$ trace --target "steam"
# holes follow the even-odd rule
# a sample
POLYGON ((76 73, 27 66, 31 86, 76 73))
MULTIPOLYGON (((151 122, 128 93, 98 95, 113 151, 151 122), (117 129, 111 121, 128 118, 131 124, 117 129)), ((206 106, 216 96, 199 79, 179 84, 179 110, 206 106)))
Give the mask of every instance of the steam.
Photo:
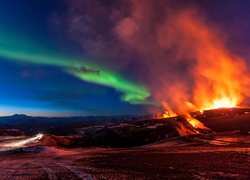
POLYGON ((102 63, 122 71, 129 70, 131 75, 149 88, 154 99, 170 111, 181 113, 192 110, 216 107, 217 103, 222 105, 227 103, 235 105, 242 103, 244 97, 249 95, 248 88, 249 80, 245 62, 240 57, 233 54, 227 49, 226 43, 226 39, 221 31, 213 25, 197 7, 189 3, 185 3, 181 1, 167 0, 149 0, 111 1, 90 0, 82 1, 72 0, 68 2, 70 8, 66 14, 54 14, 53 21, 59 29, 66 29, 66 33, 70 39, 80 45, 85 53, 94 58, 103 59, 103 63, 99 59, 98 63, 102 63))

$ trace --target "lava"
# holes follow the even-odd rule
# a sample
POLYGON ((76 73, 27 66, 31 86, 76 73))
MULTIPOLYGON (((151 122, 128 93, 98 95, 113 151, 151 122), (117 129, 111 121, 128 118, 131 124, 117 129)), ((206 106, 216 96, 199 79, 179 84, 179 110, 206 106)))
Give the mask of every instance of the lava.
POLYGON ((228 98, 224 98, 217 100, 213 100, 213 104, 212 102, 211 106, 205 107, 204 110, 214 109, 223 108, 228 108, 237 107, 237 105, 236 101, 231 100, 228 98))
MULTIPOLYGON (((223 38, 223 33, 216 27, 212 24, 204 17, 199 16, 199 10, 191 8, 177 12, 172 20, 166 19, 165 24, 159 29, 159 41, 164 49, 172 48, 177 49, 177 54, 173 54, 178 57, 176 67, 182 63, 187 64, 187 71, 185 77, 182 77, 178 72, 174 72, 167 77, 172 80, 171 84, 166 84, 162 83, 164 92, 158 86, 153 93, 158 101, 159 102, 166 101, 174 112, 178 114, 186 114, 193 111, 214 109, 221 108, 237 107, 239 105, 246 103, 244 98, 250 96, 249 87, 250 81, 246 61, 238 55, 231 52, 228 46, 225 38, 223 38)), ((169 112, 169 108, 162 104, 162 107, 169 112)))
POLYGON ((159 117, 165 118, 178 116, 177 115, 177 114, 173 112, 173 111, 170 107, 166 102, 162 102, 163 107, 167 110, 164 111, 166 112, 164 113, 159 117))

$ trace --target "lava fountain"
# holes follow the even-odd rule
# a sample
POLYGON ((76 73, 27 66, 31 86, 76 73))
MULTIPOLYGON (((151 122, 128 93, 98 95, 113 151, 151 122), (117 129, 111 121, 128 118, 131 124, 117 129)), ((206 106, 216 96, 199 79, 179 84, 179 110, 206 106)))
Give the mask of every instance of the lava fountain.
MULTIPOLYGON (((198 18, 199 16, 195 10, 192 9, 179 12, 169 26, 165 26, 160 30, 161 38, 160 42, 170 44, 178 49, 178 56, 188 62, 187 63, 192 64, 189 73, 190 81, 189 83, 183 83, 182 89, 187 89, 187 94, 181 93, 185 98, 180 99, 186 101, 175 103, 176 111, 172 110, 166 102, 161 100, 162 104, 167 113, 164 114, 163 117, 171 116, 176 112, 176 114, 186 114, 185 119, 195 128, 207 129, 204 125, 188 114, 192 111, 200 111, 212 109, 237 107, 239 105, 244 102, 244 97, 249 95, 249 83, 250 85, 249 75, 245 61, 241 58, 231 53, 227 48, 226 43, 221 34, 216 28, 207 24, 203 18, 198 18), (187 87, 188 84, 191 86, 187 87)), ((180 96, 180 90, 176 89, 177 90, 171 91, 171 102, 176 102, 172 100, 173 99, 180 96)))
MULTIPOLYGON (((244 97, 249 95, 249 83, 250 85, 249 75, 245 61, 241 58, 231 53, 229 49, 226 45, 226 42, 221 32, 213 26, 205 21, 205 18, 200 18, 198 12, 194 9, 180 11, 172 21, 167 20, 169 26, 164 26, 161 28, 160 35, 161 39, 159 41, 163 44, 165 43, 178 49, 178 57, 187 61, 187 63, 192 64, 188 74, 190 78, 190 87, 187 87, 188 83, 184 83, 182 86, 189 90, 185 97, 186 102, 178 102, 176 112, 180 111, 183 115, 191 111, 236 107, 242 103, 244 103, 244 97)), ((171 100, 179 96, 180 90, 177 89, 171 92, 171 100)), ((166 106, 166 102, 161 104, 168 112, 172 112, 172 109, 168 110, 170 106, 166 106)))

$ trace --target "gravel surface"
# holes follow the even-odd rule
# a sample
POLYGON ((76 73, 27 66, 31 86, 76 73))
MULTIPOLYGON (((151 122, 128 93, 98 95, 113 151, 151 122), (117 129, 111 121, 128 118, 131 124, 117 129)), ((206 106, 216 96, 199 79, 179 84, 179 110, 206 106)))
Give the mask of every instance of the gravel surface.
POLYGON ((1 179, 48 179, 52 180, 57 179, 66 179, 64 180, 75 179, 250 179, 250 146, 236 146, 232 147, 228 146, 182 146, 178 147, 147 147, 139 148, 117 149, 92 148, 84 149, 75 149, 70 151, 66 150, 51 149, 37 153, 19 153, 0 155, 0 175, 1 179))

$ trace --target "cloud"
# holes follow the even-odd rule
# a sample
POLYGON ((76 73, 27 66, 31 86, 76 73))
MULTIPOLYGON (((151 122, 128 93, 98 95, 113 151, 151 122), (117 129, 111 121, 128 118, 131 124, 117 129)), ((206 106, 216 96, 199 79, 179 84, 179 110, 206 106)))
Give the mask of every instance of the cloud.
POLYGON ((139 28, 138 26, 132 18, 125 18, 121 20, 117 25, 115 29, 115 30, 119 35, 121 38, 125 39, 129 38, 134 35, 138 30, 139 32, 139 28))
POLYGON ((92 69, 94 68, 89 69, 83 66, 79 68, 73 68, 72 70, 77 72, 78 73, 83 73, 83 74, 87 73, 91 73, 95 74, 100 75, 100 70, 92 69))

